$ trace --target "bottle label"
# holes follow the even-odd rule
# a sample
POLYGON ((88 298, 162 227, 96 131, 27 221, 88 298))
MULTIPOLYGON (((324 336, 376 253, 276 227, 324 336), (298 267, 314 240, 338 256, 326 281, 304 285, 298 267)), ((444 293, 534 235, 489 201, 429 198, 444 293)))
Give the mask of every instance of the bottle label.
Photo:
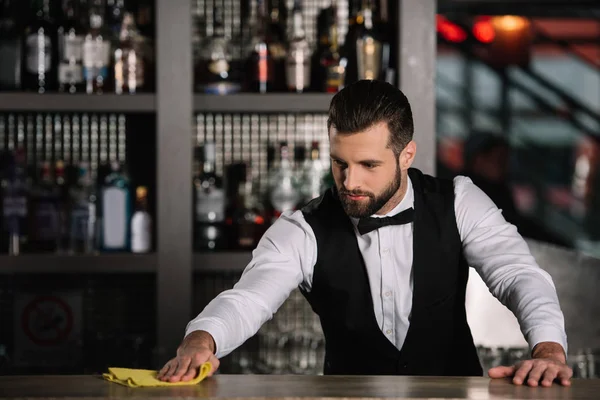
POLYGON ((52 240, 58 238, 59 230, 59 214, 54 204, 47 202, 42 202, 37 205, 35 212, 35 223, 34 236, 40 240, 52 240))
POLYGON ((21 217, 25 217, 27 214, 27 199, 22 196, 6 196, 3 200, 3 213, 5 217, 10 217, 14 216, 21 217))
POLYGON ((366 37, 356 41, 357 46, 358 70, 359 79, 371 79, 369 80, 377 79, 381 70, 382 47, 380 42, 371 37, 366 37))
POLYGON ((288 87, 297 90, 307 89, 310 84, 310 67, 307 60, 301 59, 292 59, 287 61, 287 69, 286 74, 288 87))
POLYGON ((61 63, 59 66, 59 82, 62 84, 75 84, 83 82, 83 70, 81 66, 77 64, 61 63))
POLYGON ((88 234, 89 214, 89 210, 86 204, 81 204, 76 206, 71 215, 71 237, 76 240, 80 240, 83 241, 87 239, 88 234))
POLYGON ((135 253, 145 253, 151 250, 151 218, 147 212, 136 212, 132 218, 131 229, 132 234, 131 241, 131 250, 135 253))
POLYGON ((83 44, 84 40, 83 36, 73 35, 65 35, 63 38, 63 49, 64 53, 62 59, 67 60, 73 62, 80 62, 83 57, 83 44))
POLYGON ((95 40, 86 40, 83 45, 83 64, 86 69, 91 68, 107 68, 109 64, 110 58, 110 43, 107 41, 99 40, 95 40))
POLYGON ((40 33, 29 35, 26 39, 27 56, 26 57, 26 67, 29 72, 35 74, 44 73, 50 70, 51 64, 52 47, 50 37, 47 36, 40 33))
POLYGON ((83 69, 83 73, 84 79, 88 80, 89 79, 95 79, 98 77, 107 78, 108 74, 108 69, 107 67, 99 68, 92 67, 88 68, 89 67, 84 67, 83 69))
POLYGON ((102 201, 102 206, 103 224, 102 229, 103 247, 107 249, 124 249, 127 242, 127 227, 128 223, 127 212, 127 192, 123 189, 114 187, 104 189, 102 201))
POLYGON ((196 220, 200 222, 222 222, 225 218, 225 195, 223 190, 218 188, 212 188, 208 190, 198 189, 196 200, 196 220))

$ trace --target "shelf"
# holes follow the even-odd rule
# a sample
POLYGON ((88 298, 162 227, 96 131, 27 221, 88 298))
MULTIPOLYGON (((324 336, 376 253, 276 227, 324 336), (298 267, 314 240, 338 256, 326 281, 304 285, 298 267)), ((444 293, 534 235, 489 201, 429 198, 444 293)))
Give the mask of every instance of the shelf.
POLYGON ((142 255, 130 254, 125 254, 79 255, 55 255, 35 254, 37 255, 4 256, 0 256, 0 274, 46 274, 79 273, 83 274, 90 273, 154 273, 156 270, 156 263, 157 259, 154 254, 146 254, 142 255))
POLYGON ((198 94, 194 96, 194 110, 198 112, 242 112, 247 113, 251 112, 272 113, 292 112, 305 113, 316 112, 327 113, 333 94, 319 93, 293 94, 295 93, 279 93, 265 94, 241 93, 243 94, 225 95, 216 95, 198 94))
POLYGON ((193 268, 195 272, 203 272, 216 273, 220 272, 235 273, 241 273, 246 267, 251 260, 252 256, 252 252, 217 252, 213 253, 195 253, 193 260, 193 268))
POLYGON ((141 113, 154 112, 156 109, 156 96, 152 94, 119 95, 113 94, 92 95, 82 94, 47 94, 25 93, 0 92, 0 111, 12 111, 69 112, 114 112, 141 113))

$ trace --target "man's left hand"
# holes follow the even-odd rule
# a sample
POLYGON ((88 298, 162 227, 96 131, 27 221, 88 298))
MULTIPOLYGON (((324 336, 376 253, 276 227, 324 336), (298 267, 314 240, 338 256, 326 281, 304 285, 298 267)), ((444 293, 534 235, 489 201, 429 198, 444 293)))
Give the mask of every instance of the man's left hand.
POLYGON ((488 372, 490 378, 500 378, 513 377, 513 383, 517 385, 526 384, 530 386, 536 386, 541 385, 545 387, 550 387, 556 381, 565 386, 570 386, 573 373, 572 369, 566 364, 566 356, 561 345, 553 342, 542 342, 535 346, 532 353, 532 359, 520 362, 513 366, 500 366, 491 368, 488 372))

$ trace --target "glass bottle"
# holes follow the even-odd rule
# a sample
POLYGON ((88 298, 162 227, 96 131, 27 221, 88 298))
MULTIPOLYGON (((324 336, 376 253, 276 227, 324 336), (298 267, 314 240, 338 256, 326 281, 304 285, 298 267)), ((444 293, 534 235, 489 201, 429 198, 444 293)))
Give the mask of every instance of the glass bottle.
POLYGON ((195 200, 194 198, 195 212, 195 248, 198 250, 216 250, 226 247, 226 236, 224 230, 226 200, 221 177, 216 174, 216 148, 214 142, 205 142, 201 149, 201 159, 202 163, 197 163, 197 170, 193 181, 195 200))
POLYGON ((131 251, 134 253, 147 253, 151 250, 152 244, 152 219, 148 211, 147 197, 148 193, 147 187, 143 186, 136 187, 136 209, 131 220, 131 251))
POLYGON ((265 0, 257 0, 258 14, 258 20, 256 25, 250 29, 253 31, 250 42, 251 51, 247 61, 247 66, 245 69, 248 75, 246 81, 246 91, 262 93, 275 91, 275 63, 272 52, 274 47, 270 43, 267 35, 268 19, 265 0))
POLYGON ((39 173, 39 180, 32 190, 29 235, 28 252, 33 253, 45 253, 58 251, 60 247, 60 199, 58 189, 53 180, 50 162, 44 161, 41 166, 39 173))
POLYGON ((21 63, 22 51, 21 36, 15 19, 17 15, 17 0, 3 0, 0 4, 0 91, 17 90, 21 89, 21 63))
POLYGON ((213 14, 214 22, 214 33, 200 42, 198 55, 198 59, 195 70, 196 76, 196 85, 197 91, 207 93, 225 95, 239 92, 241 88, 241 84, 233 79, 232 72, 232 44, 230 40, 225 37, 223 9, 215 5, 213 14))
POLYGON ((77 0, 65 0, 63 4, 64 17, 59 36, 59 57, 60 61, 58 69, 59 91, 66 93, 76 93, 85 91, 85 86, 83 76, 83 51, 84 31, 79 22, 79 9, 77 0))
POLYGON ((35 0, 31 1, 33 17, 25 29, 24 43, 23 88, 26 90, 41 93, 56 91, 58 87, 58 30, 56 22, 53 17, 50 0, 35 0))
POLYGON ((119 43, 114 52, 114 70, 115 92, 116 94, 128 93, 133 94, 145 88, 146 75, 147 45, 145 38, 141 36, 136 26, 133 14, 127 12, 123 15, 121 30, 119 36, 119 43))
POLYGON ((92 0, 89 12, 89 28, 84 40, 83 53, 83 58, 84 76, 87 94, 107 92, 109 86, 109 67, 111 60, 111 32, 106 27, 104 23, 104 6, 102 0, 92 0))
POLYGON ((276 220, 283 212, 295 210, 299 204, 301 199, 300 193, 298 189, 298 184, 297 177, 294 171, 290 158, 288 143, 283 140, 280 144, 279 160, 273 166, 269 174, 270 176, 269 198, 272 209, 272 219, 276 220))
POLYGON ((125 173, 121 171, 121 167, 118 162, 112 162, 111 165, 112 172, 106 177, 105 183, 101 190, 102 228, 101 234, 102 242, 102 250, 107 252, 120 251, 128 251, 130 246, 131 197, 130 188, 130 182, 128 177, 125 173))
POLYGON ((69 252, 75 254, 92 253, 94 249, 94 229, 90 229, 90 222, 95 220, 95 208, 91 207, 91 194, 93 190, 93 182, 91 176, 91 172, 87 163, 81 163, 78 168, 77 182, 70 189, 71 204, 69 222, 69 252))
POLYGON ((329 33, 327 37, 324 41, 326 43, 321 54, 319 62, 320 68, 324 77, 324 82, 322 82, 322 90, 327 93, 336 93, 341 90, 344 86, 346 78, 347 58, 341 56, 338 44, 338 25, 334 18, 329 28, 329 33))
POLYGON ((320 196, 323 191, 323 179, 325 171, 325 168, 320 158, 319 141, 313 141, 311 145, 310 158, 304 167, 303 172, 301 189, 303 200, 305 203, 320 196))
POLYGON ((286 77, 288 90, 299 93, 305 92, 310 85, 310 68, 311 52, 309 44, 305 36, 304 24, 303 20, 302 9, 300 0, 295 0, 292 12, 292 37, 289 44, 289 48, 286 59, 286 77))
POLYGON ((227 176, 235 187, 231 197, 232 201, 228 211, 227 224, 230 238, 229 243, 230 247, 235 250, 253 250, 264 233, 267 226, 264 209, 258 200, 254 192, 251 171, 245 163, 238 163, 230 166, 231 173, 227 176))

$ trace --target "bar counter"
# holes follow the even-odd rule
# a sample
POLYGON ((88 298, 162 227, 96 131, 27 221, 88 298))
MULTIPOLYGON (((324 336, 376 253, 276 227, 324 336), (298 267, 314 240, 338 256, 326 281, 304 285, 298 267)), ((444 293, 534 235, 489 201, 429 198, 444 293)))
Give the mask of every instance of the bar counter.
POLYGON ((514 385, 508 380, 492 380, 485 378, 362 376, 345 377, 341 376, 261 375, 217 375, 193 386, 183 386, 148 388, 131 388, 108 382, 97 376, 62 376, 8 376, 0 377, 0 399, 20 398, 37 399, 160 399, 188 398, 253 399, 273 398, 288 399, 358 398, 363 399, 385 398, 410 399, 548 399, 587 400, 600 399, 600 380, 574 379, 570 388, 554 385, 550 388, 519 386, 514 385))

